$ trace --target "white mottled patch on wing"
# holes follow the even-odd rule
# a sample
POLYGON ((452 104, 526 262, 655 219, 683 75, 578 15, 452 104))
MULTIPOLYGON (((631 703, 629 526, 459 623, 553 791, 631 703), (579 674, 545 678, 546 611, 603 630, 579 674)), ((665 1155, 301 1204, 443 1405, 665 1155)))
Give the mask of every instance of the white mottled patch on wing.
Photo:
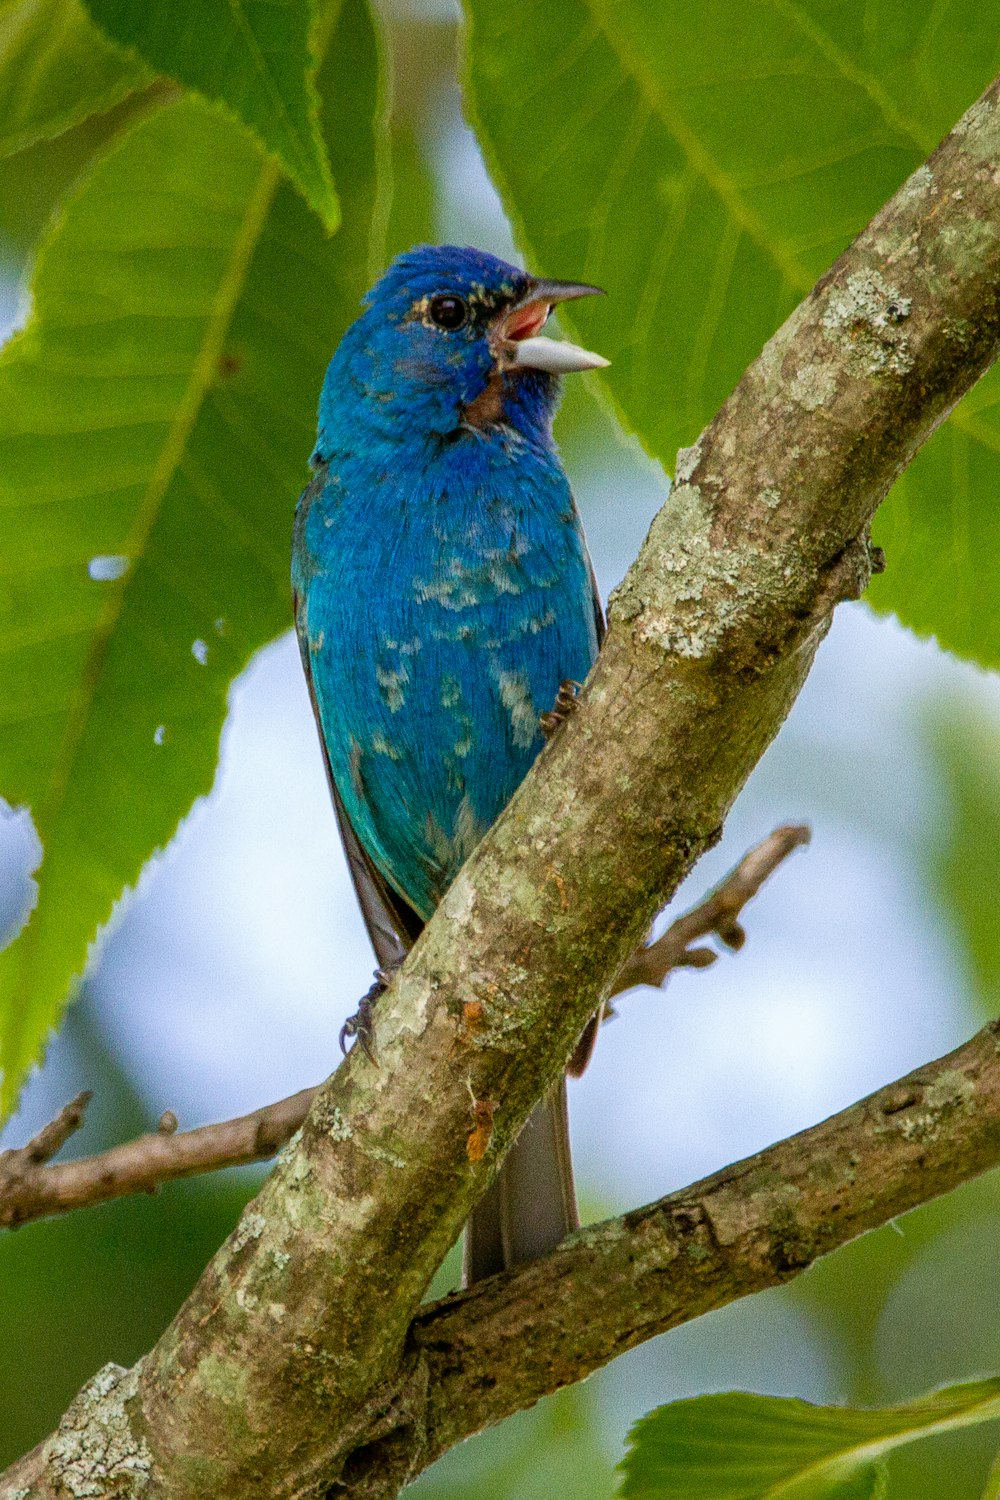
POLYGON ((549 608, 540 614, 528 616, 520 622, 519 629, 522 634, 536 634, 556 623, 556 614, 553 608, 549 608))
POLYGON ((398 761, 402 758, 400 750, 386 738, 382 731, 376 731, 372 736, 371 747, 374 753, 385 755, 393 761, 398 761))
POLYGON ((516 748, 527 749, 533 744, 539 732, 539 718, 533 703, 527 678, 523 672, 500 671, 497 675, 497 684, 502 702, 511 718, 513 741, 516 748))
POLYGON ((464 796, 456 815, 452 842, 457 865, 464 863, 481 839, 485 830, 473 812, 468 796, 464 796))
POLYGON ((473 722, 466 714, 459 717, 461 728, 460 737, 454 742, 454 754, 463 759, 471 752, 473 745, 473 722))
POLYGON ((424 826, 424 835, 432 866, 438 868, 447 883, 466 860, 483 837, 485 825, 476 817, 468 796, 464 794, 455 812, 451 833, 447 833, 433 815, 427 815, 424 826))
POLYGON ((410 673, 405 665, 397 669, 386 668, 381 666, 376 667, 376 679, 383 699, 390 711, 395 713, 402 707, 405 701, 404 687, 410 682, 410 673))
POLYGON ((429 849, 432 863, 436 866, 442 868, 447 868, 451 852, 451 842, 445 832, 432 814, 428 814, 425 820, 424 833, 427 845, 429 849))
POLYGON ((453 562, 449 574, 436 576, 429 579, 413 578, 414 597, 421 603, 433 601, 447 609, 460 610, 474 606, 480 602, 480 592, 471 586, 468 575, 453 562))
POLYGON ((447 673, 441 679, 439 695, 441 706, 447 709, 456 707, 460 703, 462 695, 461 686, 457 678, 453 674, 447 673))
POLYGON ((522 593, 523 584, 522 579, 515 571, 511 560, 505 555, 490 559, 487 565, 487 576, 497 593, 515 595, 522 593))

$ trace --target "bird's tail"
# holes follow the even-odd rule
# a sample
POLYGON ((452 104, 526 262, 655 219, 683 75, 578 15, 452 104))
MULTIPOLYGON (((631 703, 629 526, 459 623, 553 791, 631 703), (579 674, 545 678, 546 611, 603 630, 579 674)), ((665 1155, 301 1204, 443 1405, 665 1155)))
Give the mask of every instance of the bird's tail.
POLYGON ((509 1152, 494 1183, 474 1209, 465 1229, 463 1281, 466 1287, 497 1272, 539 1258, 554 1248, 569 1232, 579 1227, 568 1132, 566 1083, 563 1077, 534 1108, 518 1139, 509 1152))

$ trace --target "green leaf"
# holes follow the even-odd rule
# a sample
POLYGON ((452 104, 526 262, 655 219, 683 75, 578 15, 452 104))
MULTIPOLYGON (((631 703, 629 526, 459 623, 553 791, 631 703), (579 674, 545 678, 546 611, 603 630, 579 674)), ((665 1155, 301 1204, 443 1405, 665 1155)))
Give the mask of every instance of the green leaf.
POLYGON ((945 812, 928 866, 936 904, 949 920, 950 933, 968 968, 969 988, 986 1020, 997 1015, 1000 1005, 1000 928, 997 921, 996 891, 1000 877, 1000 750, 996 717, 977 708, 972 697, 955 698, 949 695, 933 700, 923 718, 926 738, 941 781, 945 812))
MULTIPOLYGON (((691 443, 780 323, 841 250, 932 149, 1000 68, 997 17, 977 0, 913 0, 905 5, 859 0, 721 0, 709 6, 694 0, 564 0, 557 6, 465 0, 468 100, 496 182, 532 264, 546 273, 594 281, 610 293, 560 310, 575 337, 612 359, 601 378, 623 421, 670 468, 676 446, 691 443)), ((980 559, 992 555, 1000 488, 1000 385, 993 379, 973 393, 892 495, 879 531, 889 554, 889 570, 872 591, 873 602, 955 650, 992 664, 1000 662, 1000 591, 980 559)))
POLYGON ((21 273, 63 198, 78 180, 91 170, 97 158, 104 155, 117 137, 137 123, 153 106, 156 86, 131 93, 107 112, 90 116, 53 138, 40 140, 10 156, 0 158, 0 244, 8 278, 21 273))
POLYGON ((893 611, 921 636, 935 636, 942 647, 991 668, 1000 667, 1000 596, 995 569, 982 563, 997 556, 1000 537, 1000 369, 996 366, 964 400, 952 418, 918 454, 877 516, 872 537, 887 551, 888 571, 872 581, 866 597, 881 612, 893 611))
POLYGON ((826 1500, 880 1500, 885 1492, 880 1460, 894 1448, 926 1436, 1000 1419, 1000 1378, 950 1386, 895 1407, 876 1409, 813 1406, 805 1401, 735 1392, 680 1401, 661 1407, 637 1422, 630 1433, 620 1492, 624 1500, 826 1500))
POLYGON ((392 187, 391 204, 387 228, 385 254, 387 260, 417 244, 431 242, 435 236, 434 203, 434 185, 425 157, 411 131, 402 126, 396 126, 391 133, 390 146, 392 161, 392 187))
POLYGON ((309 46, 314 7, 310 0, 129 0, 85 0, 92 16, 108 35, 158 71, 224 105, 255 132, 267 150, 275 156, 331 231, 338 227, 339 211, 328 158, 319 125, 317 92, 314 84, 315 62, 309 46))
POLYGON ((39 140, 54 137, 93 114, 108 110, 128 93, 149 83, 152 74, 140 61, 127 57, 95 28, 78 0, 0 0, 0 156, 7 156, 39 140))
POLYGON ((467 78, 474 115, 497 182, 534 262, 546 271, 595 280, 610 296, 562 311, 613 362, 605 380, 629 424, 664 461, 698 434, 780 321, 860 227, 933 148, 941 134, 991 79, 998 50, 995 20, 974 3, 873 8, 862 0, 720 0, 709 7, 690 0, 664 5, 658 0, 565 0, 558 6, 468 0, 467 78))
POLYGON ((346 0, 323 76, 331 151, 350 188, 344 227, 333 241, 244 130, 199 99, 183 99, 144 121, 101 163, 67 208, 37 259, 34 318, 0 358, 0 509, 0 796, 31 808, 44 848, 38 909, 20 939, 0 958, 0 1057, 6 1108, 60 1016, 71 977, 83 968, 88 944, 123 890, 212 780, 229 682, 258 647, 290 623, 288 560, 293 509, 314 439, 316 401, 326 363, 370 278, 374 234, 382 230, 376 168, 380 147, 378 63, 374 33, 363 0, 346 0))
POLYGON ((1000 1500, 1000 1455, 998 1455, 990 1470, 982 1496, 982 1500, 1000 1500))

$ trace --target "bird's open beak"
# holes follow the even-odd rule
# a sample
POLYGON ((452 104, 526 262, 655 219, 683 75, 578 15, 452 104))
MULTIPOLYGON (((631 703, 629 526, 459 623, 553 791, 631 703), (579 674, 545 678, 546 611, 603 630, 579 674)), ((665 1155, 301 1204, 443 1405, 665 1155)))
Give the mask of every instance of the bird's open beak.
POLYGON ((499 350, 502 360, 509 367, 528 368, 559 374, 606 367, 610 362, 601 356, 572 344, 539 336, 554 304, 594 294, 603 294, 601 288, 589 285, 541 278, 534 281, 525 297, 505 314, 497 330, 499 350))

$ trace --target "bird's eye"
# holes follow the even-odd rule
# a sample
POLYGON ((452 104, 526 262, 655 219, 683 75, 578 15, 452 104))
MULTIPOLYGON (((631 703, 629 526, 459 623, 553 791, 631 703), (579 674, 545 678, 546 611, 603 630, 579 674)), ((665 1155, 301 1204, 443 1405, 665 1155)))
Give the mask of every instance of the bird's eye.
POLYGON ((437 327, 449 331, 457 330, 466 322, 468 314, 467 306, 461 298, 453 295, 439 295, 433 297, 429 305, 430 318, 437 327))

